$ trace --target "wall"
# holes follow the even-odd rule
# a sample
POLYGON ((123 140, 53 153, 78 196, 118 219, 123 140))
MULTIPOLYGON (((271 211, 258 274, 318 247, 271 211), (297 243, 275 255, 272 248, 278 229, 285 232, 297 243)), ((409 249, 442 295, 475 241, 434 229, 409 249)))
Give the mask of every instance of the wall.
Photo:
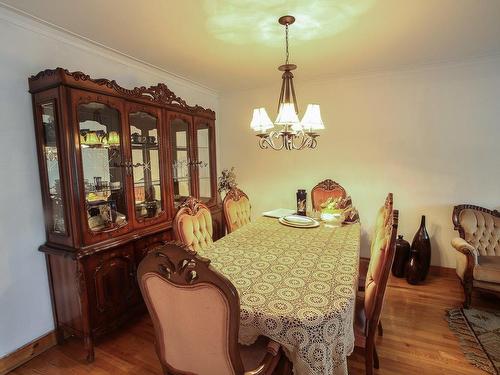
POLYGON ((0 163, 0 301, 0 357, 53 329, 52 315, 44 257, 37 249, 45 240, 32 114, 31 97, 28 92, 27 77, 44 69, 60 66, 72 70, 81 70, 96 78, 112 78, 125 87, 143 86, 164 82, 178 95, 184 98, 188 103, 197 104, 217 110, 218 100, 214 92, 191 82, 84 40, 17 14, 4 8, 0 5, 0 150, 1 154, 0 163))
POLYGON ((355 77, 309 82, 300 82, 300 60, 295 84, 302 115, 307 103, 320 103, 326 130, 321 132, 317 150, 291 151, 260 150, 249 124, 253 108, 265 106, 273 120, 275 115, 280 82, 278 71, 272 86, 248 91, 222 93, 220 97, 222 168, 235 166, 239 184, 251 198, 254 217, 266 210, 281 207, 294 208, 295 191, 299 188, 311 189, 316 183, 326 178, 330 178, 340 183, 347 189, 360 212, 363 227, 362 254, 368 256, 368 242, 377 209, 382 205, 387 192, 394 192, 395 207, 400 210, 400 231, 410 242, 419 225, 421 215, 427 215, 427 228, 432 238, 432 264, 454 268, 455 262, 450 240, 458 234, 453 229, 451 218, 453 206, 460 203, 471 203, 497 209, 500 204, 500 157, 499 150, 500 128, 500 59, 494 59, 458 64, 447 64, 397 72, 361 75, 355 77))

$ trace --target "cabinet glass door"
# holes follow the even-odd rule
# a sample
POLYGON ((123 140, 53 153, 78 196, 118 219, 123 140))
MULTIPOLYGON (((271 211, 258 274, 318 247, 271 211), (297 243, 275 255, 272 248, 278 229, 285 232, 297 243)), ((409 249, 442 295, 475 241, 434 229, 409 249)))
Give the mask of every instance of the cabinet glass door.
POLYGON ((47 210, 47 221, 50 232, 55 234, 64 235, 67 233, 66 226, 65 213, 59 164, 60 153, 58 152, 57 131, 57 126, 55 112, 55 101, 50 102, 39 105, 38 110, 41 119, 43 139, 43 149, 46 172, 46 176, 48 195, 49 200, 47 210))
POLYGON ((129 114, 129 120, 132 155, 132 171, 134 195, 135 212, 135 216, 138 221, 158 217, 163 210, 164 204, 162 194, 162 188, 160 172, 160 162, 158 124, 158 118, 146 112, 137 111, 129 114))
POLYGON ((124 162, 120 112, 116 109, 99 102, 91 102, 78 105, 78 114, 80 137, 80 143, 86 211, 89 231, 95 233, 117 229, 127 225, 127 200, 125 192, 126 174, 129 168, 124 162))
POLYGON ((210 203, 215 195, 214 188, 213 174, 211 162, 213 129, 208 121, 197 120, 195 129, 196 131, 196 153, 197 159, 195 164, 197 168, 198 192, 199 199, 206 203, 210 203))
POLYGON ((170 123, 170 145, 172 152, 172 168, 173 178, 174 200, 175 209, 183 202, 185 198, 192 194, 191 191, 191 170, 190 139, 190 125, 185 119, 175 118, 170 123))

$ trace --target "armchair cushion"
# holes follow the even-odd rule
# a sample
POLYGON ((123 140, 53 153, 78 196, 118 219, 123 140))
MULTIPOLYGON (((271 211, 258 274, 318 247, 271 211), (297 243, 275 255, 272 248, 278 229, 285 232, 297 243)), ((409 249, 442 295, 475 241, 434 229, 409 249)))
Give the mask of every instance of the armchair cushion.
POLYGON ((496 283, 492 283, 474 280, 473 282, 473 286, 476 288, 479 288, 496 292, 500 292, 500 284, 496 283))
POLYGON ((474 279, 479 281, 495 283, 500 284, 500 257, 496 256, 478 256, 478 262, 473 271, 474 279))

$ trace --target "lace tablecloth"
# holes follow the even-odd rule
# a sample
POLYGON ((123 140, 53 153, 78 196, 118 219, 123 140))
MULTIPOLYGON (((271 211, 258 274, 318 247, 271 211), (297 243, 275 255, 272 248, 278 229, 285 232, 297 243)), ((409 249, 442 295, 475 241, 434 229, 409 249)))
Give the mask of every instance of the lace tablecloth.
POLYGON ((360 224, 335 228, 324 225, 313 229, 300 229, 288 227, 271 218, 261 218, 224 237, 198 253, 211 259, 213 266, 230 279, 239 292, 241 308, 240 343, 252 344, 260 334, 281 343, 294 366, 294 373, 298 375, 347 374, 347 356, 352 353, 354 346, 353 320, 357 287, 360 240, 360 224))

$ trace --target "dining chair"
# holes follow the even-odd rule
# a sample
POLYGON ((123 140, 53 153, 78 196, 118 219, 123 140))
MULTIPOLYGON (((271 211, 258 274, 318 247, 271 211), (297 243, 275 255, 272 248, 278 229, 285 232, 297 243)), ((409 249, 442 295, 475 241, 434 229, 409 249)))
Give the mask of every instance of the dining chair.
POLYGON ((375 343, 376 332, 379 326, 381 312, 383 305, 386 288, 394 257, 398 222, 398 211, 392 209, 392 193, 387 197, 383 212, 387 213, 387 221, 377 220, 376 234, 372 240, 372 252, 366 277, 364 292, 358 292, 354 325, 355 339, 355 345, 364 349, 365 355, 365 359, 366 375, 373 375, 373 368, 379 368, 379 361, 375 343))
MULTIPOLYGON (((393 194, 389 193, 386 198, 385 204, 378 210, 374 228, 372 236, 372 240, 370 250, 370 259, 362 258, 360 260, 359 272, 358 287, 358 291, 364 291, 365 289, 366 276, 368 271, 369 266, 369 262, 373 253, 375 243, 376 243, 375 239, 380 235, 380 228, 385 226, 390 218, 391 214, 393 210, 393 194)), ((379 336, 383 336, 383 329, 382 322, 383 321, 379 320, 378 327, 378 332, 379 336)))
POLYGON ((165 375, 182 375, 193 374, 216 375, 234 374, 241 375, 270 375, 275 370, 282 354, 281 346, 274 341, 260 337, 254 345, 242 347, 238 343, 240 320, 240 304, 238 292, 229 280, 210 266, 210 260, 199 256, 188 248, 170 243, 154 248, 141 262, 138 269, 138 280, 141 292, 154 326, 156 351, 165 375))
POLYGON ((329 198, 346 198, 347 194, 345 189, 341 185, 331 179, 327 179, 317 184, 311 191, 312 208, 318 212, 321 208, 321 204, 325 202, 329 198))
POLYGON ((192 250, 197 251, 204 248, 213 242, 212 238, 213 234, 213 230, 211 213, 207 206, 195 198, 193 197, 187 197, 180 206, 174 218, 173 227, 176 240, 185 245, 192 250))
POLYGON ((237 188, 233 188, 225 195, 223 202, 223 208, 228 234, 238 229, 244 225, 250 223, 251 219, 251 205, 248 196, 241 190, 237 188))

